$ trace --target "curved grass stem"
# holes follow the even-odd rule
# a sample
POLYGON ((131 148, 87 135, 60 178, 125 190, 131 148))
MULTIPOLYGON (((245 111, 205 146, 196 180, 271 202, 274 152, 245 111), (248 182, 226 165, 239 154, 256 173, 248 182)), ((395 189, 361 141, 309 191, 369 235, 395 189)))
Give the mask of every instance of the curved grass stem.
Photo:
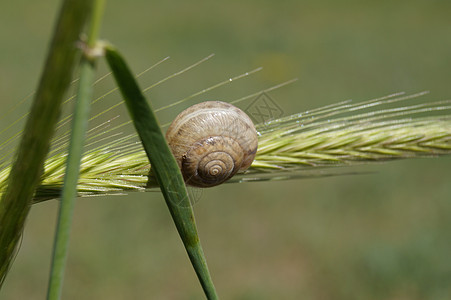
MULTIPOLYGON (((93 59, 85 56, 82 57, 80 69, 79 87, 75 103, 70 143, 69 144, 68 157, 66 163, 66 168, 55 236, 50 277, 49 281, 47 299, 55 300, 61 298, 64 273, 67 257, 72 219, 75 202, 77 195, 77 187, 79 176, 80 164, 83 154, 83 147, 87 129, 90 109, 95 71, 95 63, 93 59)), ((100 25, 104 8, 104 0, 96 0, 94 4, 92 18, 90 23, 87 42, 86 46, 88 50, 94 48, 98 37, 100 25)))
POLYGON ((78 51, 75 46, 90 14, 92 6, 92 1, 86 0, 67 0, 63 2, 55 28, 51 44, 45 64, 44 70, 35 96, 33 104, 13 166, 10 173, 6 190, 0 203, 0 282, 3 283, 5 277, 17 246, 30 207, 32 203, 35 190, 40 180, 45 160, 59 115, 64 94, 69 86, 74 66, 76 62, 78 51))

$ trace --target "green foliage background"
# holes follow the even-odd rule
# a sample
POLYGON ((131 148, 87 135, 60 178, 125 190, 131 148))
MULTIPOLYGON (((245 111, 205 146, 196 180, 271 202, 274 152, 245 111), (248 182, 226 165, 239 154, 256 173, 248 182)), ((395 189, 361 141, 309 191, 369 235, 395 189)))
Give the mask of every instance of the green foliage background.
MULTIPOLYGON (((451 5, 449 1, 226 1, 154 1, 108 1, 102 34, 122 51, 137 73, 166 56, 172 59, 140 80, 148 85, 212 53, 216 53, 215 58, 192 71, 149 92, 154 108, 170 103, 231 76, 263 66, 265 70, 250 77, 194 100, 234 99, 295 77, 300 78, 296 84, 269 93, 287 115, 347 99, 364 100, 399 91, 414 92, 431 89, 431 94, 421 101, 450 99, 451 57, 451 5)), ((281 182, 226 185, 202 191, 195 209, 200 236, 219 295, 225 299, 273 299, 277 298, 338 299, 446 299, 451 297, 451 240, 449 236, 451 213, 450 157, 380 164, 359 168, 372 174, 281 182)), ((84 198, 77 202, 63 299, 114 299, 137 298, 172 299, 199 299, 202 293, 160 193, 135 193, 124 196, 84 198)), ((3 3, 0 12, 1 25, 0 76, 1 105, 8 108, 35 89, 59 3, 55 0, 33 2, 18 0, 3 3)), ((0 294, 0 299, 43 299, 46 291, 57 204, 55 200, 33 206, 25 231, 21 249, 0 294)), ((27 110, 21 106, 19 110, 0 119, 2 129, 27 110)), ((181 110, 181 106, 160 114, 161 123, 167 122, 181 110)), ((105 102, 103 109, 118 101, 117 97, 105 102)), ((99 90, 113 87, 101 84, 99 90)), ((128 120, 124 109, 123 120, 128 120)))

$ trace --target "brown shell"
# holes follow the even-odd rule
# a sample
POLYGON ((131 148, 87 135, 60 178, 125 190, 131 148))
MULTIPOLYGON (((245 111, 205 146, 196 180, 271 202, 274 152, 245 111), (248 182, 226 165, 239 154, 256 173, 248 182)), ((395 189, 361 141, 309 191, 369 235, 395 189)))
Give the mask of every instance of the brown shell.
POLYGON ((199 187, 209 187, 221 184, 240 171, 246 170, 253 162, 257 149, 258 139, 256 130, 250 118, 240 109, 228 103, 217 101, 208 101, 191 106, 179 114, 171 124, 166 133, 166 138, 173 154, 175 157, 187 184, 199 187))

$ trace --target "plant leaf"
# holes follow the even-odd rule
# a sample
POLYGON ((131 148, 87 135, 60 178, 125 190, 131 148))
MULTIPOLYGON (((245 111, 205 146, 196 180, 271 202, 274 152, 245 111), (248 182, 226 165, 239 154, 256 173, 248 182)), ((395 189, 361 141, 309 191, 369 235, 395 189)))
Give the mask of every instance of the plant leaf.
POLYGON ((121 55, 111 46, 106 46, 106 58, 125 101, 130 114, 148 157, 152 165, 152 169, 166 202, 189 257, 206 295, 208 299, 218 299, 207 265, 205 257, 199 240, 193 212, 182 176, 177 164, 161 131, 160 127, 154 114, 137 84, 134 76, 130 71, 121 55))
POLYGON ((0 204, 0 283, 2 285, 22 232, 35 190, 40 180, 45 160, 59 115, 64 94, 69 86, 78 51, 75 45, 84 27, 91 10, 92 1, 84 0, 65 0, 63 4, 56 23, 51 44, 40 81, 14 164, 9 175, 8 186, 0 204))

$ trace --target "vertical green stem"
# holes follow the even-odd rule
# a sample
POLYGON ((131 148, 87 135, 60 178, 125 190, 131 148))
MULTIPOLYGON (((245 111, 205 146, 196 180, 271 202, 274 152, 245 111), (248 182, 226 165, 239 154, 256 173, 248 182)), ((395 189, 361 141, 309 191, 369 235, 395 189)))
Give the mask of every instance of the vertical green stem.
MULTIPOLYGON (((50 277, 48 289, 47 299, 59 299, 61 298, 64 273, 68 250, 71 225, 77 190, 77 186, 84 143, 88 122, 95 70, 95 64, 93 59, 85 55, 81 60, 79 87, 75 104, 72 125, 72 129, 63 188, 55 237, 50 277)), ((104 0, 99 0, 94 3, 94 8, 89 30, 89 34, 86 49, 87 52, 94 47, 97 40, 104 4, 104 0)))
POLYGON ((59 209, 57 225, 55 236, 51 270, 47 299, 60 299, 62 287, 65 265, 67 255, 71 224, 76 195, 76 190, 83 147, 85 134, 87 126, 87 120, 89 116, 90 101, 92 93, 92 84, 94 76, 94 66, 84 58, 80 70, 80 79, 77 99, 75 104, 73 121, 71 138, 69 148, 69 152, 66 164, 66 169, 62 194, 59 209))
POLYGON ((69 85, 78 52, 75 46, 87 19, 91 12, 92 0, 64 0, 55 27, 51 44, 29 117, 25 127, 23 136, 8 181, 8 186, 0 204, 0 282, 3 282, 15 251, 30 207, 32 203, 32 197, 39 182, 45 160, 58 118, 63 97, 69 85))
POLYGON ((88 47, 91 48, 95 47, 99 37, 100 29, 102 21, 104 10, 106 0, 95 0, 93 4, 93 11, 90 25, 88 29, 87 42, 88 47))

